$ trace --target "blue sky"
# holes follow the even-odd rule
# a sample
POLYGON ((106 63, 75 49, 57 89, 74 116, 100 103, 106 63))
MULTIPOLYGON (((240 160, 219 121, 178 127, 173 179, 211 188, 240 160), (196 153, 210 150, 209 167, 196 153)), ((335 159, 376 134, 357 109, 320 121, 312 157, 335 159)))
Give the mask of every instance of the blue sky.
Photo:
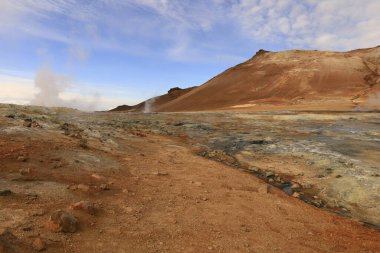
POLYGON ((380 2, 375 0, 238 0, 26 0, 0 0, 0 102, 9 103, 69 106, 85 110, 95 110, 108 109, 120 104, 134 104, 151 97, 165 93, 171 86, 187 87, 201 84, 227 68, 247 60, 258 50, 262 48, 275 51, 295 48, 304 49, 337 50, 341 51, 380 45, 380 2), (40 90, 47 89, 49 85, 59 86, 50 100, 38 99, 50 94, 40 90), (48 74, 48 83, 35 83, 35 78, 48 74))

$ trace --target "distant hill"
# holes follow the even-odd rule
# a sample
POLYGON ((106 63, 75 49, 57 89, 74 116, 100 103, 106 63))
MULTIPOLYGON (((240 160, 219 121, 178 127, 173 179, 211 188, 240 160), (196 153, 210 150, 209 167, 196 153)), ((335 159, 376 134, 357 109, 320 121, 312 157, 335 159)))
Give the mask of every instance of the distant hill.
POLYGON ((119 106, 109 111, 120 111, 141 112, 147 112, 158 111, 164 105, 186 94, 192 90, 197 87, 192 87, 184 89, 182 89, 178 87, 175 87, 170 89, 167 93, 163 95, 155 97, 133 106, 129 106, 125 105, 119 106))
MULTIPOLYGON (((312 50, 292 50, 277 52, 271 52, 263 50, 258 51, 251 59, 227 70, 200 86, 182 90, 172 94, 168 93, 155 99, 154 111, 195 111, 218 110, 246 110, 244 111, 275 109, 318 110, 349 110, 357 108, 364 109, 368 106, 380 107, 380 47, 361 49, 345 52, 320 51, 312 50)), ((136 107, 140 110, 145 106, 140 104, 136 107)))
POLYGON ((117 106, 116 108, 110 110, 111 112, 122 111, 126 111, 130 110, 134 108, 134 106, 123 105, 119 105, 121 106, 117 106))

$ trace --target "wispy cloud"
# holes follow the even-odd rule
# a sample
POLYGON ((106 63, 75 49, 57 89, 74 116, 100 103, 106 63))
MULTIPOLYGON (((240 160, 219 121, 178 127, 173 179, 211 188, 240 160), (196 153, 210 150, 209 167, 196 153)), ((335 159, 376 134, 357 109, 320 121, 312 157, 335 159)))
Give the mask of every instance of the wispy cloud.
POLYGON ((232 16, 241 24, 242 32, 248 37, 254 40, 263 41, 277 41, 281 43, 285 43, 290 47, 297 46, 307 48, 344 50, 362 47, 370 47, 380 44, 380 17, 377 13, 380 8, 380 2, 377 0, 366 0, 362 1, 350 0, 307 0, 303 1, 279 0, 268 0, 264 1, 254 0, 242 0, 233 6, 233 12, 232 16))

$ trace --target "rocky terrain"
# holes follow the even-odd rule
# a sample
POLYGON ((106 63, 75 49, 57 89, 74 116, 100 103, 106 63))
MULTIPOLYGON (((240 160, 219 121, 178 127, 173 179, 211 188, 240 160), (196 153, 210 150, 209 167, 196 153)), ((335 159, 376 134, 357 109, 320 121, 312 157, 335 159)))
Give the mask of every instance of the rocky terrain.
POLYGON ((259 113, 228 112, 210 113, 85 113, 69 109, 0 105, 0 252, 246 252, 380 252, 379 214, 380 210, 379 151, 380 145, 379 114, 362 112, 293 112, 283 111, 259 113))

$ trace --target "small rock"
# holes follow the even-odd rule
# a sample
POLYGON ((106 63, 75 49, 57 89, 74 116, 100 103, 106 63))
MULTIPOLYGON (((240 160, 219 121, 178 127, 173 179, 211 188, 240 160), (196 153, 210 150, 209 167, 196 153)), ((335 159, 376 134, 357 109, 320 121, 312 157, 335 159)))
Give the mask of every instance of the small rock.
POLYGON ((21 228, 23 229, 21 230, 26 231, 31 231, 32 230, 32 226, 31 225, 27 225, 21 228))
POLYGON ((19 174, 23 176, 30 175, 31 173, 31 169, 29 168, 23 168, 19 170, 19 174))
POLYGON ((88 201, 82 201, 75 203, 70 206, 71 209, 76 210, 82 210, 92 215, 94 215, 96 211, 95 205, 92 202, 88 201))
POLYGON ((63 210, 58 210, 54 212, 53 212, 50 217, 47 223, 47 227, 50 231, 55 232, 59 232, 72 233, 76 232, 78 226, 78 222, 76 218, 71 214, 63 210))
POLYGON ((159 172, 158 170, 157 175, 160 176, 166 176, 170 174, 167 172, 159 172))
POLYGON ((312 187, 312 185, 307 183, 305 184, 304 184, 301 186, 305 189, 311 189, 312 187))
POLYGON ((100 180, 105 179, 105 177, 103 176, 101 176, 97 174, 92 174, 91 177, 95 179, 100 180))
POLYGON ((205 197, 202 198, 203 201, 207 201, 209 199, 205 197))
POLYGON ((134 210, 130 207, 126 207, 125 209, 127 213, 130 213, 134 210))
POLYGON ((101 190, 110 190, 110 188, 108 184, 101 184, 100 187, 101 190))
POLYGON ((296 183, 292 183, 291 188, 292 189, 298 189, 302 187, 300 185, 296 183))
POLYGON ((263 185, 264 186, 260 186, 258 189, 258 192, 262 194, 265 194, 270 193, 271 187, 270 185, 263 185))
POLYGON ((336 178, 341 178, 343 176, 341 175, 336 175, 336 178))
POLYGON ((0 229, 0 251, 1 253, 14 252, 30 252, 29 247, 30 249, 30 245, 27 245, 13 234, 10 230, 6 228, 7 229, 0 229))
POLYGON ((198 181, 193 183, 197 186, 202 186, 203 184, 204 183, 198 181))
POLYGON ((12 191, 7 189, 5 190, 0 190, 0 196, 8 196, 12 194, 12 191))
POLYGON ((301 197, 300 196, 300 193, 296 192, 295 191, 292 195, 292 197, 297 198, 301 197))
POLYGON ((27 157, 22 155, 17 157, 17 161, 24 162, 28 161, 27 160, 27 157))
POLYGON ((256 167, 250 167, 247 169, 254 172, 258 172, 260 170, 256 167))
POLYGON ((46 249, 46 245, 44 241, 40 238, 36 238, 33 242, 32 247, 33 245, 33 249, 39 252, 44 250, 46 249))
POLYGON ((32 125, 32 120, 30 119, 25 119, 23 125, 23 126, 27 127, 31 127, 32 125))
POLYGON ((83 184, 79 184, 77 185, 77 189, 78 189, 84 192, 88 192, 90 190, 90 186, 83 184))
POLYGON ((273 178, 269 178, 268 182, 273 183, 274 181, 274 179, 273 178))
POLYGON ((267 178, 270 177, 274 176, 274 173, 270 171, 269 171, 265 173, 265 175, 267 178))

